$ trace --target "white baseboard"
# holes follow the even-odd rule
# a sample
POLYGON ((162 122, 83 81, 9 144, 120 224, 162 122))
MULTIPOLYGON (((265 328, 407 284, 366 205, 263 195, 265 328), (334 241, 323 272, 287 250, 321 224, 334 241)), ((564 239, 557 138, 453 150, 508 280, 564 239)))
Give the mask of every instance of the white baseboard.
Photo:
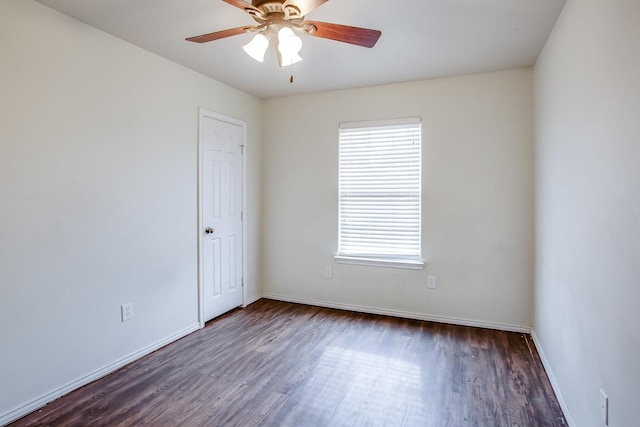
POLYGON ((263 298, 263 295, 259 293, 249 298, 248 298, 246 302, 243 305, 243 307, 246 307, 258 301, 263 298))
POLYGON ((500 323, 448 317, 401 311, 340 303, 313 300, 274 294, 266 293, 262 295, 264 298, 288 302, 331 308, 396 317, 450 324, 483 328, 522 333, 530 333, 531 328, 528 326, 505 324, 500 323))
POLYGON ((28 414, 60 397, 69 393, 74 390, 101 378, 150 353, 187 335, 200 329, 200 324, 195 324, 166 338, 143 348, 97 370, 75 380, 24 404, 14 409, 4 413, 0 413, 0 427, 8 424, 28 414))
POLYGON ((577 427, 571 415, 568 407, 562 395, 559 385, 547 358, 544 350, 533 328, 531 328, 531 335, 544 368, 550 381, 550 382, 565 418, 565 419, 570 427, 577 427))
MULTIPOLYGON (((554 376, 547 362, 542 349, 532 329, 528 326, 504 324, 500 323, 431 315, 332 302, 306 299, 266 293, 254 295, 246 301, 245 307, 263 298, 309 305, 404 318, 465 326, 469 326, 523 333, 531 333, 541 358, 543 365, 549 376, 553 388, 570 427, 576 427, 563 400, 554 376)), ((143 348, 110 364, 9 411, 0 414, 0 425, 5 425, 18 419, 28 414, 50 402, 68 393, 105 376, 138 359, 187 335, 200 329, 200 324, 195 324, 171 336, 143 348)))

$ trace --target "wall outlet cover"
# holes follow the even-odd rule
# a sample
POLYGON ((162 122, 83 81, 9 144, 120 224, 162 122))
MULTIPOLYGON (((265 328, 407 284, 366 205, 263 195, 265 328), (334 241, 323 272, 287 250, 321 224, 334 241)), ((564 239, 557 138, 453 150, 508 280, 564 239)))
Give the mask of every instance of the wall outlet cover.
POLYGON ((325 270, 324 275, 325 279, 332 279, 332 267, 325 267, 325 270))
POLYGON ((436 276, 432 275, 429 275, 427 279, 427 287, 430 289, 436 289, 437 287, 437 283, 436 276))
POLYGON ((608 398, 604 391, 601 388, 600 393, 600 408, 601 418, 605 426, 609 425, 608 424, 608 411, 609 405, 608 398))
POLYGON ((134 315, 133 308, 133 303, 129 302, 130 303, 126 303, 121 306, 121 318, 122 322, 128 321, 128 320, 132 319, 134 315))

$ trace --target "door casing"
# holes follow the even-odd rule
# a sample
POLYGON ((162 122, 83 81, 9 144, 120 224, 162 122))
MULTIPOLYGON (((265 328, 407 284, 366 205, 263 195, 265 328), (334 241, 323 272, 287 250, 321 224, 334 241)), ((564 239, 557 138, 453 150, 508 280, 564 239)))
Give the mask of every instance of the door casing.
POLYGON ((242 241, 242 307, 246 306, 247 297, 245 284, 247 281, 247 230, 246 221, 247 195, 246 197, 247 177, 246 159, 247 149, 247 127, 246 122, 238 119, 204 109, 200 107, 199 111, 198 130, 198 204, 197 208, 198 216, 197 222, 198 262, 198 320, 200 328, 204 328, 205 324, 204 315, 204 290, 203 257, 203 215, 202 211, 203 205, 203 174, 204 148, 203 133, 202 129, 204 118, 210 118, 242 127, 242 241))

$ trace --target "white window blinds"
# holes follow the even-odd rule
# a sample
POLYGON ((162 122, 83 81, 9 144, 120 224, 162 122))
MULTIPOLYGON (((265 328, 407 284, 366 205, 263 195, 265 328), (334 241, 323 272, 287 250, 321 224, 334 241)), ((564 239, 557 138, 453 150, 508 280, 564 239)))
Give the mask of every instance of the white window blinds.
POLYGON ((347 257, 396 261, 421 261, 421 126, 419 118, 378 122, 344 123, 339 126, 339 257, 347 257))

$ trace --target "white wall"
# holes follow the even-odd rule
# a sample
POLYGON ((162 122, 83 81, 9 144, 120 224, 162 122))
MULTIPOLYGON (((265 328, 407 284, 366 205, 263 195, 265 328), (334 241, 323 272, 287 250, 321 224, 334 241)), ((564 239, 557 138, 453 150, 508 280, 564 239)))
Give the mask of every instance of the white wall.
POLYGON ((610 427, 640 426, 640 309, 640 104, 640 3, 636 0, 569 0, 538 62, 535 72, 537 179, 537 249, 534 332, 568 413, 576 427, 602 427, 599 410, 599 389, 603 388, 610 398, 610 427))
POLYGON ((276 99, 266 101, 263 198, 263 266, 265 295, 277 298, 396 312, 457 321, 464 319, 500 327, 530 326, 533 277, 533 118, 532 69, 511 71, 276 99), (420 271, 336 264, 332 260, 337 250, 337 168, 338 124, 344 121, 373 120, 420 115, 423 120, 423 251, 428 267, 420 271), (440 282, 437 290, 426 290, 427 274, 435 274, 440 282), (323 279, 325 265, 334 268, 334 280, 323 279))
POLYGON ((56 391, 100 369, 197 326, 197 146, 198 106, 245 120, 248 124, 248 181, 249 275, 246 279, 249 297, 258 294, 260 181, 260 152, 263 102, 68 18, 30 0, 1 0, 0 11, 0 424, 21 413, 40 398, 55 397, 56 391), (124 324, 120 320, 120 304, 132 300, 136 318, 124 324))

